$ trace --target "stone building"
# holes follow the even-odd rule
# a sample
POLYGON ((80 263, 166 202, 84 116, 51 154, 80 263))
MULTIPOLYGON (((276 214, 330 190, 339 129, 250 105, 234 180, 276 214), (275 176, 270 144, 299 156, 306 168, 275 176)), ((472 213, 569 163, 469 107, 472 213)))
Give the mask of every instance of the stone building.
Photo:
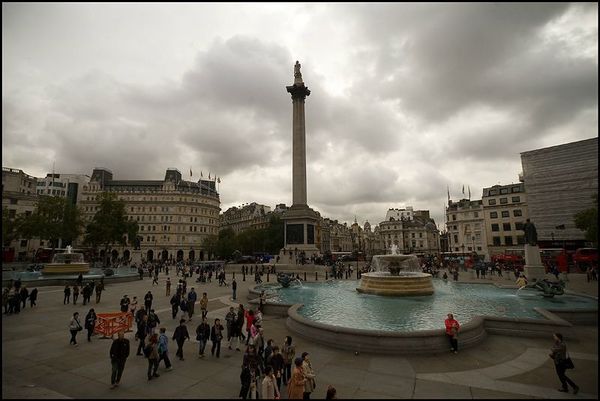
MULTIPOLYGON (((36 191, 37 178, 29 175, 18 169, 2 167, 2 208, 7 210, 8 218, 14 221, 20 214, 31 215, 37 206, 38 198, 36 191)), ((44 242, 37 239, 16 239, 7 244, 3 244, 3 262, 31 260, 33 257, 38 247, 43 246, 44 242)))
POLYGON ((389 209, 386 215, 386 221, 379 223, 379 231, 384 247, 384 253, 394 245, 398 245, 398 252, 403 253, 414 253, 420 255, 436 254, 440 252, 439 243, 439 233, 434 221, 427 210, 415 211, 411 206, 404 209, 389 209))
POLYGON ((598 195, 598 137, 530 151, 521 153, 524 183, 527 189, 527 203, 530 219, 536 226, 540 247, 564 247, 571 250, 585 246, 585 233, 574 226, 574 215, 578 212, 593 207, 594 203, 592 195, 598 195))
POLYGON ((500 185, 495 185, 491 187, 483 189, 483 193, 482 200, 484 212, 484 223, 487 241, 487 247, 490 256, 504 253, 508 249, 524 249, 524 234, 522 227, 528 217, 527 202, 527 197, 524 183, 516 183, 518 184, 500 185))
POLYGON ((462 199, 456 202, 449 200, 446 210, 446 229, 448 237, 448 245, 450 252, 459 253, 471 253, 476 252, 479 256, 483 255, 486 261, 489 261, 489 253, 487 247, 487 242, 484 217, 484 212, 482 200, 474 200, 462 199))
POLYGON ((167 168, 164 180, 114 180, 112 171, 102 168, 95 168, 88 186, 84 186, 81 204, 82 213, 86 222, 91 221, 99 206, 97 198, 100 193, 107 192, 116 194, 118 198, 124 201, 129 219, 137 221, 139 225, 140 250, 134 249, 134 240, 130 240, 127 247, 117 247, 111 251, 111 258, 131 259, 134 263, 141 259, 150 260, 158 259, 189 260, 207 260, 213 255, 208 255, 203 242, 209 235, 218 235, 219 223, 220 199, 215 187, 215 181, 201 179, 197 182, 183 180, 180 171, 174 168, 167 168))
POLYGON ((321 232, 320 239, 321 248, 320 253, 331 252, 352 252, 353 248, 351 231, 346 222, 342 224, 336 220, 332 220, 328 218, 324 218, 319 220, 318 226, 321 232))
POLYGON ((232 207, 228 209, 220 215, 220 219, 219 230, 223 230, 230 227, 236 235, 248 229, 258 229, 267 228, 270 220, 271 207, 252 202, 238 207, 232 207))
POLYGON ((90 179, 89 175, 77 174, 68 174, 48 173, 46 177, 38 179, 37 182, 36 191, 38 195, 58 196, 67 198, 73 205, 78 205, 82 198, 82 190, 85 185, 89 183, 90 179))

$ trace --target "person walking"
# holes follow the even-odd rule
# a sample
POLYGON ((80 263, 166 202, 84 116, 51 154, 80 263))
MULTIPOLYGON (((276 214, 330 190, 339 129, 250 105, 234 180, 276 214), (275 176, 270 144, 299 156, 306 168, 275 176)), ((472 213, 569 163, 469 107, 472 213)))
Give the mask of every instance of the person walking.
POLYGON ((200 301, 200 306, 202 314, 202 318, 208 317, 207 316, 208 311, 207 309, 208 305, 208 301, 207 294, 208 293, 204 292, 202 297, 200 301))
POLYGON ((76 336, 78 332, 82 330, 82 327, 79 318, 79 313, 75 311, 69 325, 69 329, 71 334, 70 344, 72 344, 76 346, 78 346, 76 339, 76 336))
POLYGON ((196 338, 199 342, 199 357, 204 357, 204 353, 206 345, 211 333, 211 329, 207 321, 207 317, 203 317, 201 325, 200 323, 196 329, 196 338))
POLYGON ((149 353, 145 349, 145 354, 147 353, 148 357, 148 366, 147 375, 149 382, 154 377, 158 377, 160 376, 157 372, 159 364, 158 343, 158 334, 154 334, 150 337, 149 344, 147 345, 149 353))
POLYGON ((458 353, 458 342, 457 340, 458 336, 458 332, 460 329, 460 325, 458 321, 454 319, 453 314, 449 313, 445 322, 445 332, 450 342, 451 348, 451 352, 458 353))
POLYGON ((292 369, 292 365, 295 359, 295 345, 292 344, 292 337, 286 335, 284 342, 282 350, 282 354, 284 361, 285 366, 284 377, 284 383, 286 383, 291 379, 292 369))
POLYGON ((29 296, 29 292, 26 287, 27 286, 23 285, 19 293, 20 299, 20 301, 22 304, 21 310, 22 308, 24 310, 26 306, 26 302, 29 296))
POLYGON ((234 277, 232 280, 231 289, 232 287, 232 300, 235 301, 236 299, 237 283, 234 277))
MULTIPOLYGON (((95 286, 96 300, 96 304, 98 304, 99 303, 101 299, 101 295, 104 289, 104 285, 103 282, 100 282, 99 284, 95 286)), ((90 293, 90 298, 91 296, 91 291, 90 293)))
POLYGON ((187 296, 187 304, 189 320, 191 321, 192 320, 192 316, 194 312, 195 303, 197 299, 197 294, 194 289, 193 286, 187 296))
POLYGON ((279 399, 280 397, 278 388, 275 381, 275 376, 273 370, 271 366, 267 366, 265 369, 265 376, 262 382, 262 394, 261 399, 279 399))
POLYGON ((119 331, 117 339, 113 340, 109 353, 112 367, 111 382, 111 388, 117 387, 120 383, 126 361, 130 353, 130 343, 128 339, 124 338, 124 331, 119 331))
POLYGON ((159 285, 158 278, 158 270, 155 270, 153 277, 152 286, 157 285, 157 286, 159 285))
POLYGON ((285 365, 282 353, 281 355, 279 346, 275 345, 273 348, 273 354, 269 362, 273 369, 273 373, 274 373, 277 385, 278 390, 280 390, 282 382, 282 376, 284 375, 285 365))
POLYGON ((68 284, 67 284, 64 289, 64 297, 63 304, 67 304, 70 303, 71 288, 70 288, 68 284))
POLYGON ((229 341, 228 349, 232 351, 232 346, 234 339, 238 339, 235 325, 236 321, 236 314, 233 307, 230 307, 229 311, 225 318, 226 322, 227 334, 227 341, 229 341))
POLYGON ((124 295, 122 299, 120 301, 120 311, 123 312, 123 313, 128 311, 129 309, 130 301, 128 297, 128 295, 124 295))
POLYGON ((145 296, 144 299, 144 303, 147 314, 150 310, 152 306, 153 296, 151 292, 152 291, 148 291, 145 296))
MULTIPOLYGON (((167 277, 166 284, 166 296, 169 296, 170 294, 171 288, 171 284, 170 277, 167 277)), ((168 275, 168 272, 167 273, 168 275)))
POLYGON ((222 333, 224 329, 220 322, 220 319, 216 318, 213 326, 211 329, 211 335, 210 333, 212 343, 211 354, 213 356, 215 356, 215 349, 216 351, 216 357, 219 358, 220 354, 221 342, 223 338, 223 334, 222 333))
POLYGON ((243 399, 247 399, 251 384, 252 378, 252 374, 248 363, 243 363, 242 370, 240 375, 241 387, 239 397, 243 399))
POLYGON ((87 338, 88 342, 91 342, 91 337, 95 328, 96 320, 97 322, 97 317, 95 312, 93 308, 91 308, 87 314, 85 318, 85 322, 84 322, 87 333, 88 331, 87 338))
POLYGON ((253 310, 247 310, 249 311, 245 311, 246 325, 247 338, 246 339, 246 345, 248 345, 250 340, 252 336, 251 333, 251 329, 254 323, 254 318, 255 318, 253 310))
POLYGON ((305 380, 303 399, 308 400, 311 394, 314 390, 316 385, 315 378, 316 376, 314 372, 310 361, 308 352, 303 352, 301 356, 303 361, 302 364, 302 369, 305 380))
MULTIPOLYGON (((243 304, 239 304, 238 308, 236 324, 236 330, 239 338, 243 341, 245 340, 245 336, 243 334, 243 327, 245 319, 245 312, 243 304)), ((235 350, 239 351, 239 348, 235 350)))
POLYGON ((166 328, 162 327, 159 329, 160 333, 158 341, 158 348, 159 358, 158 363, 160 364, 161 361, 164 360, 166 369, 168 371, 172 370, 172 366, 170 360, 168 356, 168 342, 169 340, 166 334, 166 328))
POLYGON ((80 293, 80 289, 78 285, 76 283, 73 287, 73 305, 76 305, 76 303, 80 293))
POLYGON ((179 310, 180 302, 180 296, 178 291, 177 293, 172 296, 170 300, 170 303, 172 307, 172 319, 175 319, 179 310))
POLYGON ((37 305, 36 304, 36 303, 38 292, 37 288, 34 288, 31 292, 29 296, 30 303, 30 307, 32 308, 37 305))
POLYGON ((294 367, 290 379, 288 383, 288 399, 303 399, 304 396, 305 384, 307 380, 304 376, 302 367, 303 361, 301 357, 299 357, 294 359, 294 367))
POLYGON ((145 347, 145 340, 148 333, 148 315, 144 314, 141 320, 138 322, 137 327, 136 338, 139 342, 136 355, 143 355, 142 352, 145 347))
POLYGON ((183 346, 186 339, 190 339, 186 324, 185 323, 185 319, 181 319, 180 324, 175 330, 172 339, 176 341, 178 348, 176 354, 182 362, 184 360, 183 351, 183 346))
POLYGON ((558 377, 562 385, 562 387, 557 391, 564 392, 568 392, 568 384, 573 388, 573 394, 579 393, 579 387, 571 379, 566 376, 566 370, 575 368, 567 352, 567 347, 561 333, 553 333, 554 344, 551 348, 549 356, 553 359, 558 377))

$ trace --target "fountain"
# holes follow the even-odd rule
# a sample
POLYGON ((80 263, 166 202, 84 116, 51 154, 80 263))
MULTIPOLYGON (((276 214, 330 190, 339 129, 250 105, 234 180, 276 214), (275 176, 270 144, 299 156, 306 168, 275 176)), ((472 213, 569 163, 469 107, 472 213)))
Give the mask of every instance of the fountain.
POLYGON ((376 271, 367 273, 361 275, 361 280, 360 287, 356 288, 358 292, 377 295, 392 296, 409 296, 432 295, 434 291, 432 281, 432 276, 426 273, 422 273, 416 255, 402 255, 397 252, 397 245, 393 244, 390 250, 392 254, 386 255, 377 255, 373 256, 373 263, 376 271))
POLYGON ((67 246, 64 253, 55 254, 51 263, 46 264, 42 271, 42 274, 71 274, 88 273, 90 269, 89 264, 84 261, 83 253, 74 253, 71 246, 67 246))

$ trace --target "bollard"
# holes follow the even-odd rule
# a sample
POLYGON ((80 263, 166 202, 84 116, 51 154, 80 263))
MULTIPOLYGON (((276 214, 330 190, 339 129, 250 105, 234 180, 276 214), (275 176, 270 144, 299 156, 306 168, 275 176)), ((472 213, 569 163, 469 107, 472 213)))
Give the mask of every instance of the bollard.
POLYGON ((318 281, 318 272, 315 271, 315 281, 318 281))
POLYGON ((232 278, 235 279, 235 272, 234 270, 232 278))
POLYGON ((357 269, 356 273, 357 279, 360 279, 360 271, 357 269))
POLYGON ((269 277, 270 273, 268 272, 267 271, 266 280, 268 283, 269 281, 269 277))
POLYGON ((244 272, 243 277, 243 281, 246 281, 246 275, 244 272))
POLYGON ((306 283, 306 270, 304 273, 304 280, 306 283))
POLYGON ((326 280, 328 280, 328 273, 326 269, 325 281, 326 280))

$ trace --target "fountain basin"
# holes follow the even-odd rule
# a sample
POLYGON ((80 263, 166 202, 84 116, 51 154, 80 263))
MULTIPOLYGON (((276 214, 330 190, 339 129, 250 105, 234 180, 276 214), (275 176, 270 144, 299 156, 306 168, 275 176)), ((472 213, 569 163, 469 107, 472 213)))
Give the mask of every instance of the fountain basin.
POLYGON ((432 280, 432 276, 430 274, 414 272, 401 272, 397 275, 393 275, 389 272, 372 272, 362 274, 360 286, 355 289, 359 292, 369 294, 387 296, 419 296, 432 295, 434 291, 432 280))

